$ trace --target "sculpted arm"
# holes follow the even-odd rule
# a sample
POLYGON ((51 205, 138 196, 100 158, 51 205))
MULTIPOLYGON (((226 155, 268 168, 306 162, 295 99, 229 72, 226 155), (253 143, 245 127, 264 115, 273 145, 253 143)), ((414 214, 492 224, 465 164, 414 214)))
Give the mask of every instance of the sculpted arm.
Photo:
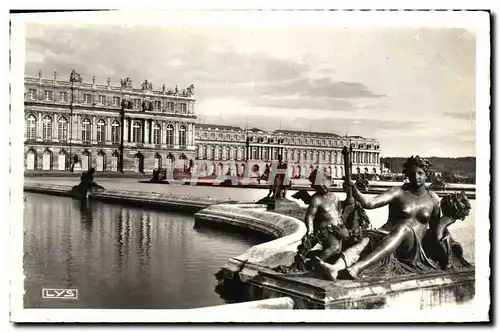
POLYGON ((396 198, 399 194, 401 189, 396 187, 390 188, 385 192, 378 195, 372 198, 363 195, 354 185, 352 186, 353 198, 361 204, 363 208, 368 209, 373 209, 378 208, 384 206, 388 204, 396 198))
POLYGON ((305 222, 308 234, 312 233, 313 229, 313 222, 319 206, 321 202, 320 198, 316 196, 313 196, 308 206, 305 217, 305 222))

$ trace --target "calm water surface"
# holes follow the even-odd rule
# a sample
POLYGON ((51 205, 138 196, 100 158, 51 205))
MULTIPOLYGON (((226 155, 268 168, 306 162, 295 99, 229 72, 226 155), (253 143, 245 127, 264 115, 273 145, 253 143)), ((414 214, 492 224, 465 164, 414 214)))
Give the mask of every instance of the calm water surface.
POLYGON ((95 202, 87 204, 68 198, 29 193, 25 193, 24 230, 25 307, 30 308, 101 308, 184 309, 224 304, 223 300, 214 292, 216 281, 214 275, 231 257, 239 255, 252 246, 261 243, 258 239, 211 230, 194 228, 194 219, 188 215, 152 211, 95 202), (48 288, 78 288, 79 300, 41 299, 41 287, 48 288))

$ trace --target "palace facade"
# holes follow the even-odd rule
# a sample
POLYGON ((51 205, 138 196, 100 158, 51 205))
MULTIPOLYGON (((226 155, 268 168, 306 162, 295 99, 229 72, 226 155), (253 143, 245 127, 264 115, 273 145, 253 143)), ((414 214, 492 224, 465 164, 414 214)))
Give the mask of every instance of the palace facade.
POLYGON ((161 167, 168 168, 170 164, 185 168, 194 160, 198 172, 210 169, 209 175, 220 175, 229 172, 243 174, 247 164, 253 170, 264 167, 281 157, 291 167, 292 177, 307 177, 311 170, 320 165, 334 178, 341 178, 344 174, 342 148, 351 144, 353 148, 352 163, 352 173, 381 173, 379 144, 377 140, 354 136, 342 136, 332 133, 307 132, 287 130, 264 131, 257 128, 243 129, 239 127, 213 124, 196 124, 194 86, 181 90, 166 90, 164 84, 161 90, 154 90, 152 83, 146 80, 138 87, 134 87, 130 78, 121 79, 119 85, 112 85, 109 78, 106 85, 96 84, 94 76, 91 83, 83 82, 80 76, 73 71, 68 80, 58 80, 56 72, 52 79, 43 78, 40 71, 38 77, 25 77, 25 169, 29 171, 68 171, 77 157, 78 170, 84 171, 93 167, 98 171, 149 173, 161 167))
POLYGON ((153 89, 152 83, 145 81, 138 87, 134 87, 130 78, 122 79, 119 86, 111 85, 109 77, 106 85, 95 84, 95 76, 90 83, 85 83, 78 74, 73 71, 68 80, 58 80, 56 72, 52 79, 43 78, 40 71, 38 77, 25 77, 25 170, 69 170, 76 155, 82 171, 93 167, 98 171, 122 171, 147 172, 177 160, 183 160, 187 166, 189 159, 193 159, 195 151, 194 134, 195 123, 194 104, 194 85, 182 90, 165 90, 165 84, 160 91, 153 89))
POLYGON ((381 174, 380 157, 380 148, 378 140, 365 138, 358 136, 341 136, 333 133, 309 132, 286 130, 277 130, 269 132, 254 128, 246 130, 239 127, 209 124, 197 124, 195 130, 196 152, 196 159, 211 162, 216 175, 225 174, 229 171, 244 174, 246 164, 255 169, 276 162, 280 156, 288 165, 294 178, 307 177, 315 167, 322 165, 333 178, 341 178, 344 174, 344 168, 343 157, 341 153, 343 147, 351 144, 353 148, 352 157, 352 174, 368 173, 381 174))

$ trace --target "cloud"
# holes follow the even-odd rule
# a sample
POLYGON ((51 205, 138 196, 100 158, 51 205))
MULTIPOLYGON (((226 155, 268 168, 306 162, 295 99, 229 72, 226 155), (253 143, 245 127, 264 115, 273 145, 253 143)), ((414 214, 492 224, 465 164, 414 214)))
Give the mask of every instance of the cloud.
POLYGON ((251 104, 255 106, 261 106, 277 108, 300 109, 314 109, 335 111, 336 110, 340 110, 344 111, 353 109, 353 105, 350 101, 342 99, 326 98, 270 98, 264 97, 262 98, 256 98, 252 100, 251 104))
POLYGON ((324 97, 325 98, 379 98, 385 96, 375 94, 366 86, 358 82, 346 82, 342 81, 338 82, 333 81, 329 78, 320 78, 316 79, 300 78, 299 79, 282 83, 272 83, 265 85, 257 86, 257 92, 261 95, 274 95, 278 96, 285 95, 297 95, 308 98, 324 97))
POLYGON ((39 69, 50 73, 54 70, 67 73, 73 68, 89 81, 95 75, 98 82, 106 82, 106 75, 112 75, 111 80, 117 83, 121 77, 130 77, 136 86, 146 78, 158 87, 165 83, 169 88, 176 85, 185 86, 192 83, 200 85, 216 85, 239 84, 251 82, 258 84, 281 82, 295 80, 305 75, 309 69, 308 65, 288 60, 274 58, 262 53, 242 54, 229 49, 223 50, 213 50, 209 47, 211 39, 201 32, 190 32, 190 35, 178 29, 171 29, 140 27, 129 28, 84 26, 75 27, 43 26, 38 29, 35 37, 28 36, 26 42, 27 55, 26 60, 26 74, 36 75, 39 69), (41 67, 40 53, 45 59, 41 67), (96 70, 96 65, 102 65, 101 70, 96 70), (43 34, 38 33, 41 28, 43 34))
POLYGON ((462 113, 444 112, 443 114, 444 116, 456 119, 463 120, 475 120, 476 116, 476 112, 474 111, 472 111, 468 113, 462 113))

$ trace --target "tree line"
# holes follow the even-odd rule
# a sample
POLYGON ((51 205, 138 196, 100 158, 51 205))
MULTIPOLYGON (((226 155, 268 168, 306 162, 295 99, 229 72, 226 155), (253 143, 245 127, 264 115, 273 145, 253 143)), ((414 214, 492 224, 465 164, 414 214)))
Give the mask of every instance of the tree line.
MULTIPOLYGON (((443 180, 448 183, 475 183, 476 165, 476 157, 459 157, 455 158, 441 157, 430 157, 429 159, 432 163, 435 174, 431 175, 430 181, 436 180, 436 174, 440 174, 443 180)), ((407 159, 407 157, 385 157, 380 160, 381 164, 393 173, 402 173, 403 165, 407 159)))

